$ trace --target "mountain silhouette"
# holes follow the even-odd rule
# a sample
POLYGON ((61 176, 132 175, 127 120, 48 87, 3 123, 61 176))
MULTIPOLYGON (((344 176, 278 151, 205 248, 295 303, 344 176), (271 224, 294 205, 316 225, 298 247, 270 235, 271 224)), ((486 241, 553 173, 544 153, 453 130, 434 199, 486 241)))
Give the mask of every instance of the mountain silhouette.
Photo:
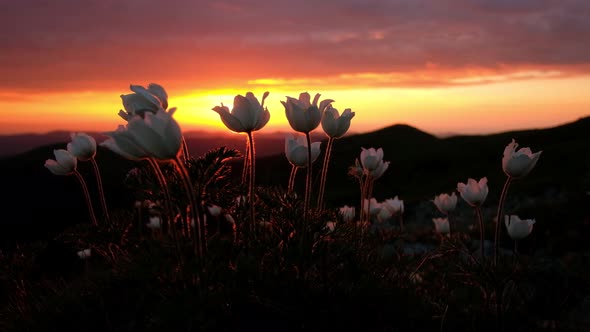
MULTIPOLYGON (((359 156, 362 148, 384 148, 384 160, 392 162, 382 178, 375 181, 374 196, 380 200, 398 195, 410 205, 432 200, 435 194, 454 191, 458 182, 466 182, 469 177, 478 179, 485 176, 489 179, 490 193, 487 200, 490 206, 495 206, 505 178, 500 165, 504 149, 513 138, 522 146, 529 147, 534 151, 543 150, 542 156, 534 170, 524 179, 515 182, 510 198, 514 200, 526 200, 532 197, 540 197, 548 204, 554 201, 556 206, 543 212, 555 219, 570 219, 581 220, 589 214, 582 206, 590 206, 587 193, 590 189, 590 116, 574 122, 552 128, 506 132, 489 135, 458 136, 439 138, 407 125, 394 125, 373 132, 348 136, 335 141, 327 180, 326 199, 327 206, 358 205, 359 187, 355 179, 348 175, 348 169, 359 156), (565 201, 570 205, 558 205, 565 201)), ((46 159, 53 158, 53 149, 65 148, 65 142, 35 148, 25 153, 0 159, 0 181, 3 193, 0 202, 0 220, 3 230, 0 234, 0 243, 4 244, 38 238, 46 238, 72 224, 90 221, 80 186, 74 177, 54 176, 43 166, 46 159)), ((122 158, 105 149, 99 148, 96 159, 100 167, 110 209, 131 209, 135 199, 124 183, 127 172, 138 164, 122 158)), ((257 184, 286 187, 291 167, 282 152, 284 148, 284 135, 276 135, 273 150, 275 154, 264 156, 263 148, 258 144, 257 184)), ((79 170, 87 180, 91 193, 96 193, 95 180, 89 163, 79 162, 79 170)), ((296 190, 303 193, 305 170, 300 170, 296 184, 296 190)), ((321 154, 313 169, 316 186, 323 159, 321 154)), ((241 158, 234 161, 236 180, 241 174, 241 158)), ((236 135, 236 144, 244 144, 244 137, 236 135)), ((325 136, 318 130, 314 136, 316 140, 325 136)), ((199 143, 187 139, 189 148, 199 143)), ((95 201, 95 208, 100 214, 100 203, 95 201)), ((217 147, 224 145, 222 141, 214 141, 217 147)))

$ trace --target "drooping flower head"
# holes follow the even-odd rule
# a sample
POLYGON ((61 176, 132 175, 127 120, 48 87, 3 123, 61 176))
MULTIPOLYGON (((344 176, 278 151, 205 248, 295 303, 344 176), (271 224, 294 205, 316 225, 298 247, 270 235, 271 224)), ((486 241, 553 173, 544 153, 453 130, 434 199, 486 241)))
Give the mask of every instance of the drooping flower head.
POLYGON ((53 174, 58 175, 69 175, 76 171, 77 163, 77 158, 68 151, 64 149, 57 149, 59 150, 54 150, 55 160, 51 159, 46 160, 44 166, 50 170, 53 174))
POLYGON ((147 112, 155 113, 160 110, 166 110, 168 107, 168 96, 164 88, 160 85, 153 83, 149 83, 147 90, 145 87, 138 85, 130 85, 130 89, 135 93, 125 95, 121 95, 121 97, 125 111, 121 110, 119 112, 120 116, 127 121, 136 115, 143 116, 147 112))
POLYGON ((318 101, 321 95, 318 92, 315 96, 312 104, 310 101, 310 97, 309 93, 305 92, 300 94, 299 99, 297 99, 287 96, 287 101, 281 101, 285 108, 286 116, 291 127, 297 132, 308 133, 318 127, 322 118, 322 115, 325 110, 334 100, 328 99, 322 100, 318 107, 318 101))
POLYGON ((532 153, 531 149, 527 147, 516 150, 518 145, 514 139, 507 145, 504 151, 502 162, 502 166, 504 171, 508 176, 516 179, 526 176, 535 166, 542 152, 542 151, 532 153))
POLYGON ((181 146, 182 140, 182 135, 180 127, 176 120, 172 117, 176 108, 172 108, 168 111, 161 110, 155 113, 146 113, 144 118, 135 115, 128 123, 127 130, 139 148, 147 153, 151 157, 162 160, 168 160, 176 158, 181 146))
POLYGON ((268 110, 263 104, 269 93, 268 91, 263 94, 262 102, 261 104, 252 92, 247 92, 245 97, 241 95, 235 96, 231 113, 227 106, 216 106, 212 109, 219 114, 222 121, 226 126, 229 129, 235 132, 250 132, 262 129, 268 122, 270 118, 270 114, 268 110))
POLYGON ((328 105, 322 115, 321 124, 324 131, 327 135, 333 138, 339 138, 343 136, 348 130, 350 128, 351 120, 355 115, 355 112, 352 112, 351 109, 345 109, 341 116, 338 111, 338 110, 332 107, 332 105, 328 105))
POLYGON ((110 137, 110 138, 102 142, 100 145, 107 148, 112 151, 127 159, 132 160, 138 160, 143 159, 149 157, 148 153, 143 150, 138 144, 135 140, 133 136, 127 129, 127 127, 120 125, 116 131, 109 132, 103 133, 106 135, 110 137))
POLYGON ((94 138, 84 133, 72 133, 71 136, 72 141, 67 144, 67 150, 73 155, 77 158, 82 161, 86 161, 91 159, 95 157, 97 147, 96 142, 94 138))
POLYGON ((482 177, 479 182, 469 177, 467 184, 462 183, 458 183, 457 189, 464 200, 470 205, 474 207, 481 206, 487 197, 489 190, 487 184, 487 177, 482 177))
MULTIPOLYGON (((294 166, 303 168, 307 167, 308 163, 308 149, 306 137, 302 136, 299 136, 295 138, 291 134, 287 134, 285 138, 285 154, 289 162, 294 166)), ((316 161, 320 154, 320 150, 321 142, 315 142, 311 144, 311 149, 312 163, 316 161)))
POLYGON ((443 193, 435 197, 433 201, 435 205, 440 212, 444 214, 447 214, 452 211, 456 208, 457 201, 457 197, 454 191, 452 194, 450 195, 443 193))
POLYGON ((528 236, 532 232, 533 226, 536 222, 535 219, 526 219, 522 220, 516 215, 505 215, 505 223, 509 236, 514 240, 519 240, 524 238, 528 236))

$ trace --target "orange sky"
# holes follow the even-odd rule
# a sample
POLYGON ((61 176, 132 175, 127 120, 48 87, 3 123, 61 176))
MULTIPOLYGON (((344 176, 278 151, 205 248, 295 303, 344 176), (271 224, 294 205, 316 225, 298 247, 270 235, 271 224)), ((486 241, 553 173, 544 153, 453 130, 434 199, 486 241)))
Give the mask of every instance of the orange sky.
POLYGON ((507 130, 555 126, 590 114, 590 45, 582 41, 590 40, 590 3, 582 0, 549 1, 545 0, 450 0, 443 5, 436 0, 404 1, 371 1, 351 0, 318 2, 277 0, 270 5, 266 2, 220 1, 170 1, 165 7, 151 0, 137 2, 100 1, 84 3, 68 0, 56 4, 28 0, 0 5, 0 31, 16 31, 0 36, 4 50, 0 54, 0 134, 43 132, 62 129, 73 131, 109 131, 124 122, 116 115, 122 107, 119 95, 129 93, 129 84, 146 85, 151 82, 162 84, 170 95, 169 104, 179 109, 175 116, 184 130, 224 130, 219 117, 211 108, 222 103, 231 106, 234 95, 253 91, 259 98, 264 91, 271 91, 267 103, 272 118, 264 131, 289 130, 281 101, 305 91, 335 100, 334 107, 340 110, 350 108, 356 112, 350 131, 366 132, 397 123, 406 123, 433 134, 456 133, 487 133, 507 130))

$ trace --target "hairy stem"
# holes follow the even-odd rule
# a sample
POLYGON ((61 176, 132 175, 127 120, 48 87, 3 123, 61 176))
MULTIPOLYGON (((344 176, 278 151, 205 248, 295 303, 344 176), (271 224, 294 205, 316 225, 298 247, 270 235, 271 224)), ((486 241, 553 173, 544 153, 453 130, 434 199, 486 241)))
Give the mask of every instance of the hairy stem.
POLYGON ((173 160, 176 166, 178 173, 181 175, 184 188, 189 201, 191 216, 192 220, 194 220, 195 226, 193 229, 193 242, 195 254, 200 260, 203 256, 206 246, 203 242, 204 238, 204 226, 201 220, 199 210, 200 212, 199 203, 196 199, 193 186, 187 170, 183 163, 177 157, 173 160))
POLYGON ((256 230, 255 211, 255 205, 254 207, 255 201, 254 191, 255 183, 255 147, 252 132, 248 132, 249 150, 249 166, 250 170, 249 183, 249 194, 250 210, 250 214, 251 230, 253 236, 256 230))
POLYGON ((249 161, 250 155, 249 157, 250 149, 250 140, 249 137, 246 141, 246 149, 244 157, 244 161, 242 173, 242 184, 243 186, 246 182, 246 178, 248 177, 249 166, 249 161))
POLYGON ((75 175, 82 187, 88 208, 91 219, 94 226, 97 226, 98 224, 93 208, 89 193, 88 188, 81 174, 76 170, 72 173, 75 175))
POLYGON ((481 257, 483 260, 484 256, 484 245, 485 233, 483 220, 480 206, 476 207, 475 206, 475 210, 479 226, 480 232, 480 251, 481 257))
MULTIPOLYGON (((308 215, 308 211, 310 202, 312 186, 312 163, 311 154, 312 156, 311 149, 311 139, 308 131, 306 134, 307 145, 308 149, 307 171, 306 184, 306 188, 304 200, 304 227, 307 227, 308 215)), ((303 231, 305 232, 305 228, 303 231)))
POLYGON ((494 266, 497 265, 499 250, 501 231, 500 225, 502 224, 503 216, 503 210, 504 204, 507 194, 509 187, 512 181, 512 177, 508 176, 508 177, 503 187, 498 206, 495 229, 494 252, 494 266))
POLYGON ((293 192, 295 180, 298 169, 298 167, 294 165, 292 165, 292 168, 291 173, 289 178, 288 187, 288 192, 289 194, 293 192))
POLYGON ((323 162, 321 175, 320 186, 317 205, 318 209, 323 209, 323 201, 327 176, 328 171, 329 163, 331 156, 332 147, 334 142, 334 138, 330 137, 328 140, 323 162))
POLYGON ((91 158, 90 160, 93 166, 93 167, 97 181, 97 183, 100 199, 104 215, 108 222, 109 220, 110 222, 110 217, 109 215, 105 197, 104 190, 101 177, 98 166, 94 158, 91 158))
POLYGON ((180 264, 184 267, 184 264, 182 256, 179 242, 179 238, 177 234, 176 225, 176 218, 174 218, 171 195, 168 186, 166 179, 158 163, 153 158, 149 158, 148 161, 152 167, 155 174, 158 179, 159 184, 164 194, 165 198, 165 206, 168 223, 167 223, 171 230, 172 236, 175 243, 177 255, 180 264))

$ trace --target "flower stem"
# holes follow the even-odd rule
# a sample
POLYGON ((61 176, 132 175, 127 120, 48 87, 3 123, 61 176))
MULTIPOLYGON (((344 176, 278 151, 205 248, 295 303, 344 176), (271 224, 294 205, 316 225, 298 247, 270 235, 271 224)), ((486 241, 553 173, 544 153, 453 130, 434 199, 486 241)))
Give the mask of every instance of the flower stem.
POLYGON ((482 260, 483 260, 484 256, 484 246, 485 232, 482 214, 481 212, 481 208, 478 206, 479 207, 475 207, 475 210, 479 226, 480 232, 480 252, 482 260))
POLYGON ((304 232, 306 232, 305 228, 307 227, 308 215, 308 211, 310 202, 312 186, 312 163, 311 154, 312 156, 311 149, 311 140, 309 132, 307 131, 306 136, 308 151, 307 170, 306 185, 306 189, 304 201, 304 232))
POLYGON ((242 184, 243 186, 246 182, 246 179, 248 175, 249 167, 249 161, 250 155, 249 157, 250 147, 250 142, 249 137, 246 141, 246 151, 244 157, 244 161, 242 173, 242 184))
POLYGON ((181 147, 183 159, 184 162, 187 163, 190 157, 190 152, 189 154, 188 146, 184 137, 185 136, 182 136, 181 147))
POLYGON ((318 199, 317 206, 319 209, 323 209, 323 201, 325 189, 327 175, 327 171, 329 166, 329 163, 331 156, 332 147, 334 142, 334 138, 330 137, 328 140, 326 149, 323 164, 322 169, 319 194, 318 199))
POLYGON ((255 211, 255 205, 254 207, 255 201, 254 193, 255 179, 255 147, 252 132, 248 132, 249 160, 250 175, 249 180, 249 193, 250 211, 251 231, 254 235, 256 230, 255 211))
POLYGON ((494 266, 497 265, 499 250, 501 231, 500 225, 502 224, 503 216, 503 210, 504 204, 507 194, 509 187, 512 181, 512 177, 508 176, 508 177, 503 187, 498 206, 497 216, 496 218, 494 248, 494 266))
POLYGON ((194 237, 193 242, 195 254, 200 260, 203 256, 203 254, 206 249, 206 244, 202 241, 207 241, 204 238, 204 226, 201 220, 199 211, 200 209, 194 193, 194 189, 187 170, 183 163, 177 157, 173 160, 177 169, 182 178, 183 185, 189 201, 191 216, 195 223, 193 230, 194 237))
POLYGON ((295 180, 298 169, 298 167, 294 165, 292 165, 292 168, 291 173, 289 178, 288 187, 288 192, 289 194, 293 192, 295 180))
POLYGON ((97 226, 98 224, 93 208, 89 193, 88 188, 81 174, 76 170, 74 170, 73 174, 75 175, 82 187, 85 197, 91 219, 94 226, 97 226))
POLYGON ((452 221, 453 221, 451 217, 451 212, 447 212, 447 219, 449 219, 449 235, 453 234, 454 230, 455 232, 455 228, 451 222, 452 221))
POLYGON ((94 158, 91 158, 90 160, 93 166, 93 167, 97 181, 98 189, 102 207, 104 215, 108 222, 109 220, 110 222, 110 217, 109 215, 105 197, 104 190, 101 177, 98 166, 94 158))
POLYGON ((365 187, 367 180, 366 178, 363 182, 363 176, 361 175, 359 179, 360 189, 360 207, 359 218, 359 222, 363 222, 365 213, 364 210, 364 202, 366 189, 365 187))
POLYGON ((174 216, 172 206, 172 201, 170 193, 167 182, 159 164, 153 158, 149 158, 148 160, 154 171, 165 197, 165 206, 168 223, 168 225, 171 229, 172 236, 175 243, 179 263, 183 266, 184 264, 182 256, 179 242, 179 238, 177 234, 176 225, 176 219, 174 216))

